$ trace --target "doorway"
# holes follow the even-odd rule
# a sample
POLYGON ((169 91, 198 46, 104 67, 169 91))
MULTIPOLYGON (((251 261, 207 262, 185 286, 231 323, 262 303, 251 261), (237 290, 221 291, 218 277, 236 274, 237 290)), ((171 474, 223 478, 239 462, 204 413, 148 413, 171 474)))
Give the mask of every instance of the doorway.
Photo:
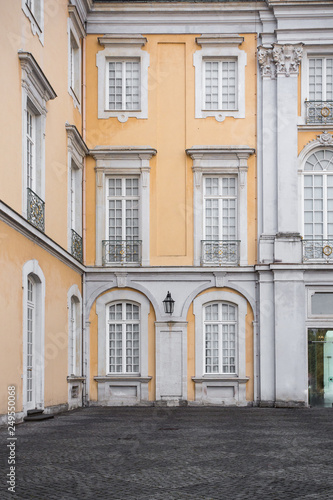
POLYGON ((329 407, 333 407, 333 328, 310 328, 308 331, 308 378, 309 400, 310 406, 329 407))

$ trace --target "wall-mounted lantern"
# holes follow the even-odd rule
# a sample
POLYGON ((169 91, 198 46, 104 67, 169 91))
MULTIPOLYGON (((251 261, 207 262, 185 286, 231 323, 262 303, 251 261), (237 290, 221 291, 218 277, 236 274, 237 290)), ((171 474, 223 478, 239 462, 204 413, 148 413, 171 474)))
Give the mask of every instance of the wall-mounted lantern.
POLYGON ((174 310, 174 305, 175 301, 173 300, 169 291, 168 290, 166 298, 163 300, 164 308, 165 313, 170 314, 172 314, 174 310))

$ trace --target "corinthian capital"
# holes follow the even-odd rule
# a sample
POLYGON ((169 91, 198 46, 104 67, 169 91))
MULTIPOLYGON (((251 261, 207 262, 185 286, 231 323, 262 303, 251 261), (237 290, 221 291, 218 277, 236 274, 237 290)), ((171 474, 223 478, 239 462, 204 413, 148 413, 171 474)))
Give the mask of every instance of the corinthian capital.
POLYGON ((302 43, 294 45, 288 44, 283 45, 276 43, 273 45, 273 49, 272 54, 273 60, 276 66, 276 70, 278 75, 284 75, 288 77, 293 74, 297 75, 299 71, 299 66, 302 58, 303 50, 303 45, 302 43))
POLYGON ((263 46, 259 46, 258 49, 258 61, 261 69, 261 73, 263 77, 266 76, 274 77, 275 75, 275 68, 273 62, 272 51, 273 53, 272 48, 267 48, 263 46))

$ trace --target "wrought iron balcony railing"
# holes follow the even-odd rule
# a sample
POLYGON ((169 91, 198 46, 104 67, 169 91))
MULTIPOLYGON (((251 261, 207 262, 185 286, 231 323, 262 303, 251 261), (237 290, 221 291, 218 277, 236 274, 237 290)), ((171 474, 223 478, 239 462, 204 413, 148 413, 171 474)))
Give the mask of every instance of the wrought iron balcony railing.
POLYGON ((29 188, 27 188, 27 220, 33 225, 40 230, 44 232, 45 230, 45 202, 35 193, 29 188))
POLYGON ((315 240, 305 239, 303 242, 303 262, 312 261, 318 261, 330 263, 333 263, 333 239, 320 239, 315 240))
POLYGON ((306 124, 322 124, 333 123, 333 101, 305 101, 306 109, 306 124))
POLYGON ((103 248, 102 259, 103 265, 112 264, 123 264, 121 265, 132 264, 141 265, 142 253, 142 240, 119 240, 115 239, 113 240, 103 240, 102 244, 103 248))
POLYGON ((71 253, 75 259, 82 263, 83 259, 83 250, 82 237, 72 229, 71 232, 72 235, 71 240, 71 253))
POLYGON ((240 240, 202 240, 201 261, 203 265, 216 265, 220 266, 225 265, 231 265, 229 264, 238 265, 239 263, 239 254, 240 240))

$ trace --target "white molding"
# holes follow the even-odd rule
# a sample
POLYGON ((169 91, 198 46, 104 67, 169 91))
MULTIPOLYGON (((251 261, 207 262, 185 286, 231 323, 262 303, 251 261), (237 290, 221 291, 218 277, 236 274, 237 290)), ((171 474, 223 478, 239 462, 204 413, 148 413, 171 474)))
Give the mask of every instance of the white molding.
POLYGON ((25 218, 27 215, 27 183, 26 160, 26 112, 29 106, 36 118, 36 144, 35 148, 36 174, 36 193, 45 202, 45 137, 46 115, 47 112, 46 105, 47 100, 53 99, 57 96, 42 70, 30 52, 19 51, 18 55, 21 65, 22 74, 21 78, 22 88, 22 213, 25 218))
MULTIPOLYGON (((77 306, 76 316, 77 334, 76 343, 76 359, 75 374, 70 373, 69 366, 70 368, 70 355, 69 343, 68 346, 68 375, 70 378, 73 374, 76 377, 82 377, 82 340, 81 336, 82 328, 82 297, 78 286, 75 284, 70 287, 67 293, 68 324, 68 334, 70 330, 71 314, 71 301, 74 296, 77 306)), ((68 342, 70 341, 69 334, 68 336, 68 342)))
POLYGON ((86 268, 75 259, 59 245, 50 238, 26 221, 21 215, 14 211, 0 200, 0 221, 2 221, 12 228, 49 253, 66 265, 73 269, 76 272, 82 273, 86 268))
POLYGON ((82 86, 81 75, 82 57, 81 38, 85 37, 84 32, 82 32, 81 24, 77 18, 78 16, 75 8, 70 8, 74 6, 68 6, 70 16, 67 22, 67 32, 68 36, 67 47, 68 69, 68 92, 73 100, 74 107, 76 107, 81 114, 82 91, 81 84, 82 86), (78 59, 78 68, 76 68, 75 73, 78 80, 78 93, 73 89, 71 83, 71 50, 72 46, 71 37, 74 39, 78 53, 77 57, 78 59))
POLYGON ((201 240, 203 240, 203 187, 202 176, 216 174, 220 175, 225 174, 232 174, 237 175, 238 179, 237 208, 238 216, 237 225, 238 239, 241 241, 240 246, 240 265, 247 265, 247 232, 248 228, 247 215, 247 172, 248 168, 247 161, 250 155, 254 154, 255 150, 247 146, 195 146, 185 151, 193 159, 194 185, 194 204, 193 208, 194 220, 194 266, 200 266, 201 258, 201 240))
POLYGON ((177 321, 155 321, 155 341, 156 387, 156 401, 162 400, 172 402, 172 401, 187 400, 187 391, 188 387, 187 374, 187 322, 177 321), (170 357, 176 360, 176 351, 179 347, 176 340, 179 335, 180 341, 180 354, 178 366, 173 365, 175 375, 178 374, 178 388, 179 394, 172 393, 173 388, 169 387, 169 381, 165 381, 166 375, 165 367, 170 365, 170 357), (168 387, 167 391, 170 390, 171 394, 165 394, 165 387, 168 387), (176 370, 178 367, 178 373, 176 370))
POLYGON ((107 404, 112 404, 112 398, 110 399, 106 391, 108 382, 121 387, 133 385, 133 375, 107 374, 106 371, 107 353, 106 308, 109 303, 116 301, 128 301, 137 303, 140 307, 140 373, 138 377, 134 377, 137 383, 137 396, 135 399, 135 403, 148 400, 148 383, 150 379, 148 372, 148 317, 150 310, 150 304, 148 299, 142 294, 132 290, 113 289, 97 298, 96 303, 96 312, 98 319, 98 371, 97 378, 99 395, 98 400, 107 404))
POLYGON ((34 281, 36 295, 35 308, 35 331, 33 358, 33 370, 34 382, 33 384, 35 408, 44 408, 44 370, 45 362, 44 355, 45 333, 45 279, 44 274, 37 260, 33 259, 28 261, 23 265, 22 274, 23 304, 23 393, 22 397, 24 414, 26 414, 28 409, 28 404, 26 399, 27 387, 26 370, 27 372, 26 362, 27 354, 26 350, 27 338, 27 280, 30 275, 34 281))
POLYGON ((22 0, 22 10, 26 16, 29 20, 31 29, 33 35, 37 35, 42 45, 44 45, 44 0, 38 0, 38 3, 40 11, 40 19, 36 19, 35 15, 29 8, 26 2, 26 0, 22 0))
POLYGON ((141 35, 106 35, 98 39, 100 44, 104 46, 104 50, 97 52, 96 59, 96 63, 98 70, 98 119, 107 119, 115 116, 122 123, 126 122, 129 118, 148 119, 148 70, 150 57, 148 53, 141 48, 147 43, 147 39, 141 35), (140 62, 140 110, 111 110, 107 109, 108 72, 106 67, 109 60, 114 58, 120 59, 133 58, 137 58, 140 62))
POLYGON ((234 395, 231 399, 227 397, 225 401, 228 404, 246 404, 245 384, 248 379, 246 376, 246 361, 245 357, 246 347, 246 325, 247 303, 246 299, 234 293, 218 290, 204 293, 194 299, 193 304, 193 313, 195 316, 195 375, 194 380, 196 383, 196 400, 203 402, 211 402, 206 394, 207 382, 217 387, 234 387, 234 395), (204 322, 203 307, 207 304, 212 302, 227 302, 237 306, 237 375, 233 374, 229 377, 223 374, 219 376, 216 374, 208 375, 204 375, 204 322))
POLYGON ((247 62, 247 53, 238 47, 243 43, 244 38, 237 35, 227 35, 206 35, 196 38, 197 45, 201 45, 202 49, 195 52, 193 56, 193 64, 195 68, 195 118, 205 118, 211 116, 215 117, 218 122, 222 122, 226 117, 245 118, 245 69, 247 62), (236 60, 237 74, 237 101, 235 110, 204 110, 204 97, 203 93, 204 85, 204 76, 203 63, 204 59, 211 57, 221 59, 228 58, 232 58, 236 60))
POLYGON ((156 150, 147 146, 138 146, 134 147, 128 146, 98 146, 88 152, 96 161, 96 261, 97 266, 102 266, 102 242, 105 238, 106 230, 105 225, 106 203, 106 177, 112 175, 137 175, 139 178, 139 216, 140 220, 139 225, 139 239, 142 240, 142 265, 149 265, 150 239, 149 235, 150 213, 150 166, 149 161, 157 152, 156 150))

